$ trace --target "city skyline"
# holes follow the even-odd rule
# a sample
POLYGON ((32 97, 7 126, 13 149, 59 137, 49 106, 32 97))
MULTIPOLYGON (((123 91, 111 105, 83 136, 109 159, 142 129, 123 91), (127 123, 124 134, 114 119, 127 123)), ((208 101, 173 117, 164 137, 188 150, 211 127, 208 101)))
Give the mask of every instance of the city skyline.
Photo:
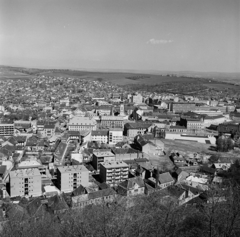
POLYGON ((0 64, 14 66, 49 68, 57 68, 111 70, 132 70, 183 71, 218 72, 240 72, 240 2, 235 0, 226 1, 220 0, 201 1, 191 0, 183 0, 179 1, 173 0, 156 1, 152 0, 127 0, 123 1, 107 0, 70 1, 54 0, 46 1, 14 0, 10 1, 0 0, 0 7, 1 11, 0 24, 1 33, 0 38, 0 64))

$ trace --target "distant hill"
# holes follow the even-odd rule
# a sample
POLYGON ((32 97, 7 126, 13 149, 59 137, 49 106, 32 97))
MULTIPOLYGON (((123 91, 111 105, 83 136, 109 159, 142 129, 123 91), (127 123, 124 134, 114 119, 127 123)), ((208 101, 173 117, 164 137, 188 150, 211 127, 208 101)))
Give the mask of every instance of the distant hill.
POLYGON ((141 83, 154 84, 158 84, 162 82, 172 82, 182 80, 186 82, 193 79, 208 79, 235 84, 240 84, 240 73, 199 72, 183 71, 147 71, 125 70, 106 70, 84 69, 80 70, 64 69, 48 69, 28 68, 22 67, 0 66, 0 79, 15 78, 27 78, 30 76, 44 75, 47 76, 53 76, 74 77, 90 79, 101 79, 115 83, 120 85, 141 83))

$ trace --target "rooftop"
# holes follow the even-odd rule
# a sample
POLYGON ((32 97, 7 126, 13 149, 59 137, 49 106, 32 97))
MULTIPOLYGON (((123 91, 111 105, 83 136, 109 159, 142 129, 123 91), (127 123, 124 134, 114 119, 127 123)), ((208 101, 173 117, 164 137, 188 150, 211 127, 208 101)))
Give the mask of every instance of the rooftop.
POLYGON ((88 172, 88 169, 83 165, 75 165, 71 166, 66 166, 58 167, 58 170, 62 173, 70 173, 81 172, 79 171, 84 172, 88 172))
POLYGON ((112 161, 110 162, 109 161, 101 163, 102 166, 108 169, 109 168, 127 167, 128 169, 128 164, 124 163, 126 162, 120 161, 112 161))
POLYGON ((110 150, 108 151, 104 150, 106 151, 97 151, 93 152, 94 155, 100 157, 105 156, 103 157, 111 156, 115 156, 110 150))
POLYGON ((18 177, 24 177, 39 176, 41 175, 39 170, 36 168, 32 168, 30 169, 18 169, 10 172, 10 176, 11 178, 18 177))

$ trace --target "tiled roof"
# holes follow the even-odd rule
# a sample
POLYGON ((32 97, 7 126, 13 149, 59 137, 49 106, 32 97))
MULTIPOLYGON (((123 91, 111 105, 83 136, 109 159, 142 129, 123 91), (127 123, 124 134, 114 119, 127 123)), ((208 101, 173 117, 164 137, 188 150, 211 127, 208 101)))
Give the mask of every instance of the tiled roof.
POLYGON ((119 184, 119 186, 120 186, 128 190, 132 189, 136 183, 139 187, 144 187, 145 185, 143 179, 140 177, 134 177, 132 178, 128 178, 130 179, 126 180, 119 184))
POLYGON ((105 189, 94 192, 88 194, 88 199, 91 200, 89 199, 94 199, 103 197, 108 196, 116 195, 116 192, 111 188, 107 188, 109 189, 105 189))

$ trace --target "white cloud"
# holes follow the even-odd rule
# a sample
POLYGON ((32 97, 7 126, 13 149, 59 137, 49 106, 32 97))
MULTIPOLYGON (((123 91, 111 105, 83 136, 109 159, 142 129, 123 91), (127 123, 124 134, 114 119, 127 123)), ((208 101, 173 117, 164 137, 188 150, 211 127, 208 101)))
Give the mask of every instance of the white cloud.
POLYGON ((174 41, 172 40, 159 39, 155 39, 153 38, 149 40, 148 39, 147 44, 157 45, 155 44, 164 44, 171 43, 174 41))

